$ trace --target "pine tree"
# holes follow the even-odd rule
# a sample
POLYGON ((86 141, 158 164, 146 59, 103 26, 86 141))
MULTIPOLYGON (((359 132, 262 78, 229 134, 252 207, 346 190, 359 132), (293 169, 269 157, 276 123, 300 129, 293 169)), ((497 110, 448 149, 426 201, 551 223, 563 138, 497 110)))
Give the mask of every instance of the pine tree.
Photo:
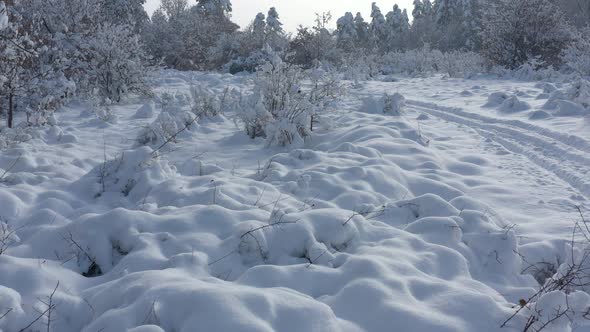
POLYGON ((383 15, 381 11, 374 1, 372 7, 371 16, 372 20, 370 24, 371 38, 372 48, 379 48, 379 46, 387 40, 388 35, 385 17, 383 15))
POLYGON ((230 0, 197 0, 197 9, 206 15, 219 17, 223 16, 228 17, 232 10, 232 5, 230 0))
POLYGON ((413 3, 414 9, 413 7, 412 15, 414 20, 418 20, 422 18, 426 15, 424 5, 422 1, 423 0, 414 0, 413 3))
POLYGON ((271 7, 268 12, 266 20, 266 37, 268 42, 272 49, 277 50, 281 50, 285 47, 287 42, 284 30, 283 31, 282 25, 283 25, 280 21, 279 15, 275 7, 271 7))
POLYGON ((370 44, 370 36, 371 36, 369 24, 365 21, 360 12, 357 13, 354 19, 355 33, 357 39, 354 43, 359 47, 364 48, 368 48, 370 44))
POLYGON ((337 43, 338 47, 346 51, 350 51, 356 48, 356 42, 358 38, 353 14, 347 11, 344 16, 338 19, 336 23, 337 27, 336 31, 337 43))
POLYGON ((265 43, 266 37, 267 25, 265 20, 266 18, 263 13, 258 13, 252 23, 251 32, 254 43, 256 48, 261 49, 265 43))
POLYGON ((266 18, 267 29, 268 33, 273 34, 282 34, 285 32, 284 31, 282 27, 283 24, 280 22, 279 15, 275 7, 271 7, 268 12, 267 19, 266 18))
POLYGON ((387 38, 382 45, 382 50, 386 52, 403 49, 405 46, 405 41, 410 27, 409 23, 409 19, 407 16, 407 11, 402 11, 398 5, 394 5, 393 10, 389 12, 386 16, 387 38))

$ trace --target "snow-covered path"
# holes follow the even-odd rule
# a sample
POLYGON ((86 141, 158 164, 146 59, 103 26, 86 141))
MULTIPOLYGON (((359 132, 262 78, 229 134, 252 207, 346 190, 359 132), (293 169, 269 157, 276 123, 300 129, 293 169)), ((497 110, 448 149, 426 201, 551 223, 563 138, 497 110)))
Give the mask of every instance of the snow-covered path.
POLYGON ((499 143, 513 153, 524 155, 533 162, 544 169, 553 173, 578 191, 586 197, 590 197, 590 143, 575 136, 571 136, 541 128, 518 121, 512 121, 482 116, 455 108, 446 108, 416 101, 409 101, 410 109, 435 116, 439 118, 469 127, 476 130, 484 137, 499 143))

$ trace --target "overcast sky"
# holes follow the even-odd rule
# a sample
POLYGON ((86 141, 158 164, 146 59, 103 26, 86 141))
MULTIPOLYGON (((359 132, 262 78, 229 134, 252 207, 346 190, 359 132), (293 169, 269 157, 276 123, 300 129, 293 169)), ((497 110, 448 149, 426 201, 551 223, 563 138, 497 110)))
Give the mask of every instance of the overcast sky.
MULTIPOLYGON (((313 25, 313 21, 315 17, 314 13, 318 13, 330 11, 334 19, 332 23, 335 26, 336 19, 348 11, 355 13, 361 11, 365 20, 370 21, 371 3, 375 1, 381 9, 384 15, 393 8, 393 6, 396 2, 402 9, 406 8, 411 19, 412 0, 232 0, 233 8, 232 19, 241 26, 243 27, 250 23, 258 12, 262 12, 266 13, 271 6, 276 7, 282 21, 286 30, 290 32, 294 32, 299 24, 308 26, 313 25)), ((150 14, 159 6, 159 0, 147 0, 146 8, 150 14)), ((189 0, 189 3, 194 2, 194 0, 189 0)))

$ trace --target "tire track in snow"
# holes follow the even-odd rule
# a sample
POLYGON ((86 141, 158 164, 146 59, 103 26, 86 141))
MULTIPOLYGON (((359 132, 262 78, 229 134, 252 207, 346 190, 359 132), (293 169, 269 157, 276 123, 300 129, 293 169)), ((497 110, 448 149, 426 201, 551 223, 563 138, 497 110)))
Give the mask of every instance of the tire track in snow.
POLYGON ((413 101, 407 101, 408 107, 416 111, 425 113, 452 122, 468 126, 476 131, 481 135, 502 145, 511 152, 525 156, 537 165, 554 174, 584 195, 586 199, 590 197, 590 152, 590 143, 578 137, 558 133, 521 122, 510 121, 482 116, 477 114, 469 113, 457 108, 442 107, 432 104, 413 101))

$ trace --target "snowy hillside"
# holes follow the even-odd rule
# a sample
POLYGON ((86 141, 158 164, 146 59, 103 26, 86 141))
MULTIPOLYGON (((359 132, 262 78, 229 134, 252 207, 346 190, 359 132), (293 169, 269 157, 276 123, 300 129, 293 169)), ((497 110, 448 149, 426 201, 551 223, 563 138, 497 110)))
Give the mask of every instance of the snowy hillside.
POLYGON ((580 103, 567 95, 575 84, 551 85, 487 79, 401 79, 396 82, 345 83, 346 92, 323 116, 311 139, 297 146, 266 147, 264 138, 249 139, 234 110, 201 119, 166 143, 138 144, 159 119, 190 110, 191 89, 196 85, 220 94, 252 90, 252 76, 163 71, 153 77, 155 101, 139 98, 114 106, 72 104, 56 113, 51 127, 18 131, 20 144, 6 145, 0 155, 0 254, 0 331, 17 331, 386 331, 520 331, 537 312, 539 326, 550 321, 550 331, 589 330, 590 324, 583 316, 590 304, 588 293, 552 289, 540 294, 538 282, 572 259, 568 247, 575 222, 581 220, 575 205, 588 212, 590 191, 590 119, 580 103), (384 113, 383 93, 401 93, 400 112, 384 113), (528 300, 535 305, 519 307, 528 300))

